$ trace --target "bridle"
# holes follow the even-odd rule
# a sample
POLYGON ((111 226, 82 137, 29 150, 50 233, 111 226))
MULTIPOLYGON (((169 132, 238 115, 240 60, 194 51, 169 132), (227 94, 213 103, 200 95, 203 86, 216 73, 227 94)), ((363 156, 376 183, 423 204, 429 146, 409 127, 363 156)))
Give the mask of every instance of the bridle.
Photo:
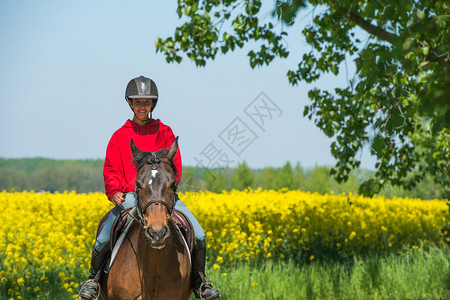
MULTIPOLYGON (((162 204, 167 209, 169 218, 171 219, 173 214, 174 206, 170 207, 167 203, 162 200, 156 199, 158 200, 152 200, 148 202, 140 212, 142 215, 150 205, 155 204, 157 205, 162 204)), ((138 194, 136 195, 137 199, 138 207, 139 205, 138 194)), ((176 198, 175 196, 174 198, 176 198)))
MULTIPOLYGON (((147 230, 148 226, 143 216, 146 210, 153 204, 157 205, 162 204, 166 208, 168 213, 167 216, 168 220, 173 223, 173 213, 177 200, 177 196, 176 192, 177 188, 177 180, 171 187, 174 194, 174 198, 172 206, 170 206, 164 201, 160 199, 153 199, 144 205, 142 210, 139 199, 139 192, 142 188, 136 179, 135 186, 134 194, 136 201, 136 208, 138 213, 138 217, 135 216, 127 210, 120 204, 119 206, 145 230, 147 230)), ((146 164, 150 164, 152 170, 157 170, 159 163, 164 163, 169 164, 172 169, 172 165, 168 161, 162 160, 154 153, 150 152, 151 156, 144 165, 146 164)), ((162 256, 163 252, 160 250, 160 258, 157 273, 155 286, 154 299, 156 299, 158 288, 158 283, 160 275, 162 256)), ((137 258, 136 250, 135 252, 133 245, 130 240, 130 243, 137 258)), ((141 166, 138 171, 138 175, 140 171, 143 166, 141 166)))
POLYGON ((138 189, 135 193, 136 200, 137 204, 137 208, 139 219, 137 220, 141 226, 145 229, 149 228, 148 227, 145 220, 143 216, 148 207, 149 207, 153 204, 157 205, 162 204, 167 210, 168 214, 167 215, 167 219, 172 220, 174 208, 176 201, 176 195, 174 194, 174 203, 172 207, 170 207, 167 203, 162 200, 158 199, 149 201, 144 207, 143 209, 140 208, 139 195, 138 189))
MULTIPOLYGON (((149 207, 154 204, 157 205, 162 204, 166 208, 168 213, 167 215, 169 220, 172 220, 174 208, 177 200, 176 193, 177 186, 175 184, 172 188, 174 193, 174 198, 173 205, 169 206, 166 202, 160 199, 153 199, 144 205, 145 206, 141 209, 140 205, 139 196, 139 192, 142 187, 141 187, 136 180, 134 193, 136 201, 136 206, 138 213, 138 217, 134 216, 120 205, 122 209, 124 209, 129 216, 130 216, 139 224, 145 229, 149 228, 148 227, 145 220, 143 216, 148 208, 149 207)), ((150 164, 152 170, 157 170, 159 163, 165 163, 170 165, 170 163, 157 157, 155 153, 150 152, 152 156, 148 159, 147 164, 150 164)))

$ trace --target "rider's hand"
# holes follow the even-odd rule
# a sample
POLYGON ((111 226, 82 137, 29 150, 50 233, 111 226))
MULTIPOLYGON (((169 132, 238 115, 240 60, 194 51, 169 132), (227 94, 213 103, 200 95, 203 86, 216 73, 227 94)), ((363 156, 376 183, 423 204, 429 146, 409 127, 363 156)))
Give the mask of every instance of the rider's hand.
POLYGON ((119 205, 122 204, 125 200, 125 199, 123 195, 123 193, 119 192, 118 192, 114 194, 111 200, 115 205, 119 205))

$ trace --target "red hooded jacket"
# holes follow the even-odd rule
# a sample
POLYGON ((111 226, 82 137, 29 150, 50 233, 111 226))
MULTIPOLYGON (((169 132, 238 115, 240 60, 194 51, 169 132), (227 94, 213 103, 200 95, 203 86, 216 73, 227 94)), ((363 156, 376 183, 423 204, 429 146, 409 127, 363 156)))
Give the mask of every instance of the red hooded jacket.
MULTIPOLYGON (((141 126, 129 120, 113 134, 107 146, 106 155, 103 172, 105 187, 105 193, 110 201, 116 192, 130 192, 134 190, 134 186, 137 174, 133 160, 130 145, 130 140, 133 139, 134 143, 140 150, 154 152, 160 149, 170 147, 175 137, 170 127, 163 124, 159 119, 152 120, 146 126, 141 126)), ((177 169, 177 180, 181 181, 182 165, 180 151, 179 149, 174 158, 174 164, 177 169)))

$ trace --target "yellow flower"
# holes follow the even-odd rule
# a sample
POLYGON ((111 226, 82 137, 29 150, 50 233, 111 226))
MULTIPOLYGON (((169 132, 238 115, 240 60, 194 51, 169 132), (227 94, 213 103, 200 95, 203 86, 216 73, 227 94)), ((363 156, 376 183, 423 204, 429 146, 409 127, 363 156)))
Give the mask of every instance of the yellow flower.
POLYGON ((20 286, 24 286, 25 280, 21 277, 17 279, 17 285, 20 286))

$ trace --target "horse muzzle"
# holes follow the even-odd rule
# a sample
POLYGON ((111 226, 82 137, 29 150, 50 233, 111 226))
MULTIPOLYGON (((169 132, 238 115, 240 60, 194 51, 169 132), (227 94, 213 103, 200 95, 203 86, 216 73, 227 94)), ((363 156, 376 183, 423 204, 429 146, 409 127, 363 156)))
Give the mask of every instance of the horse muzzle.
POLYGON ((157 231, 150 226, 145 230, 145 235, 150 244, 151 247, 155 249, 161 249, 165 247, 167 239, 169 236, 170 232, 168 226, 164 225, 165 226, 162 226, 160 230, 157 231))

